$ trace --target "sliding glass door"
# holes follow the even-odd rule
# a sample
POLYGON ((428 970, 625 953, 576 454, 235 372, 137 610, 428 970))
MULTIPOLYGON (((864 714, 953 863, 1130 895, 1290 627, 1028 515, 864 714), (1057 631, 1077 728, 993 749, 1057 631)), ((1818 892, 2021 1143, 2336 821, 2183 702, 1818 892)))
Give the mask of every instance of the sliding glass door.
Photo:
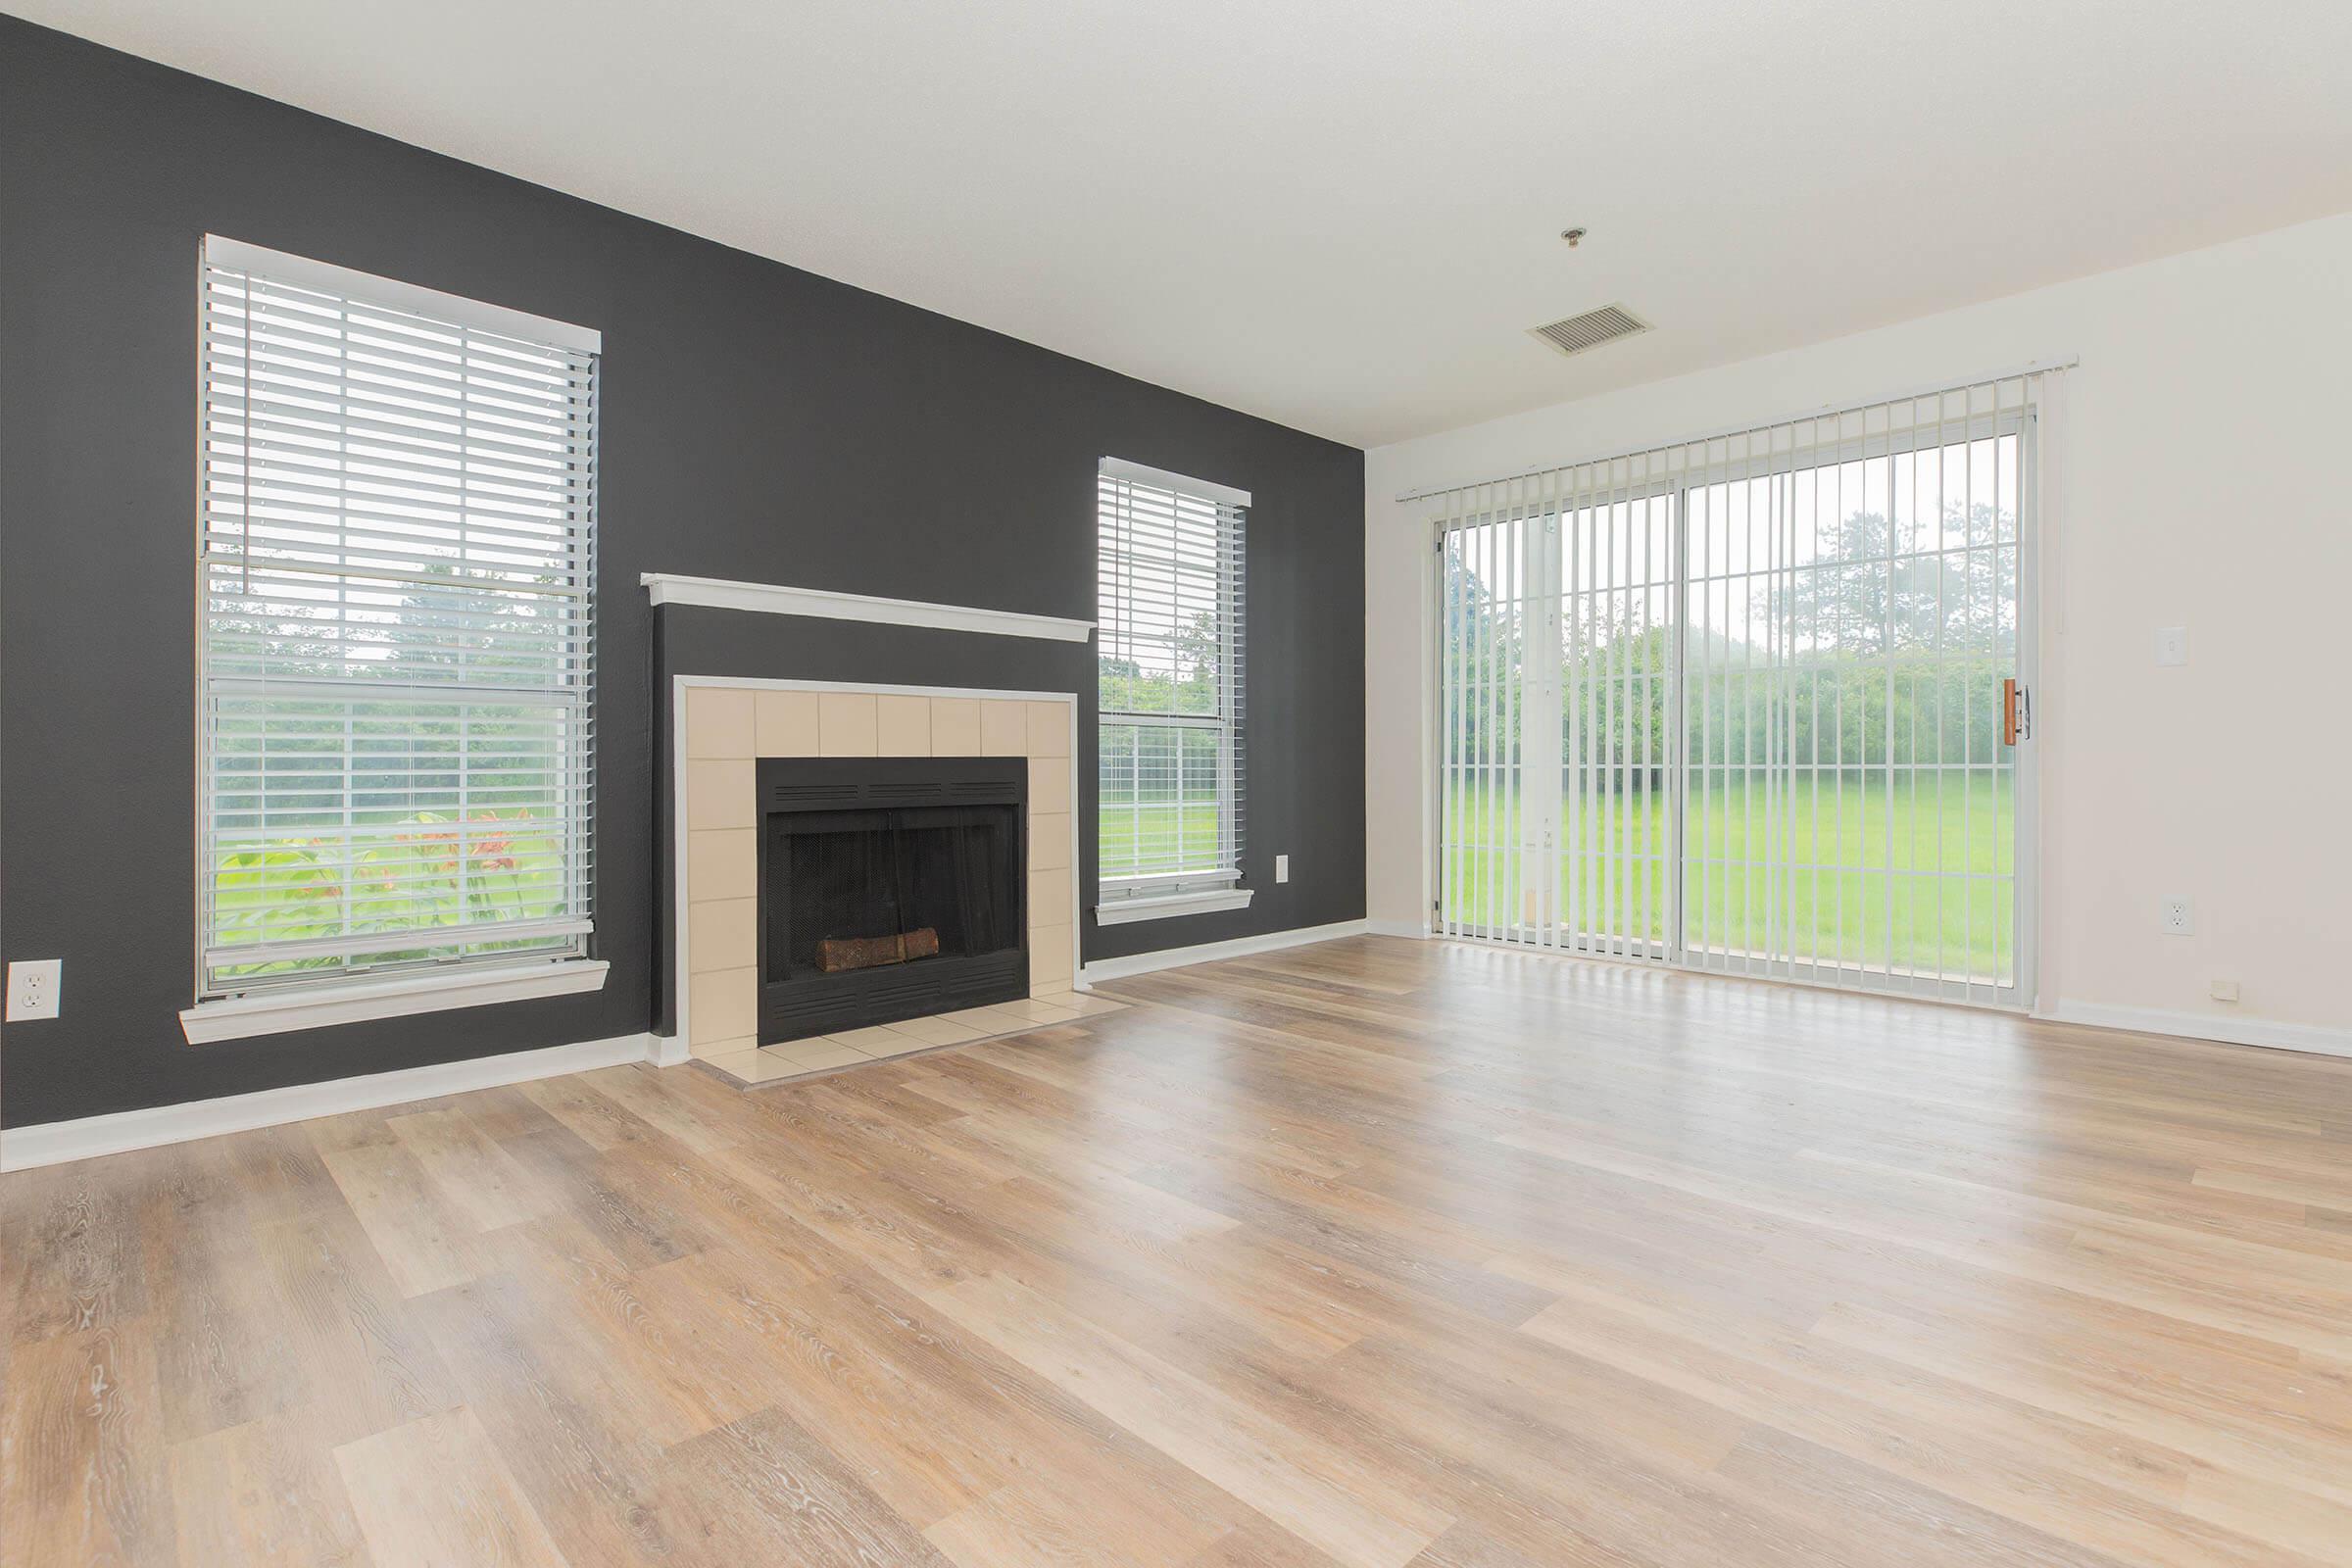
POLYGON ((1452 492, 1439 523, 1438 923, 1449 935, 1740 973, 2004 1004, 2020 997, 2032 800, 2017 749, 2029 723, 2034 382, 2030 377, 1927 396, 1452 492))

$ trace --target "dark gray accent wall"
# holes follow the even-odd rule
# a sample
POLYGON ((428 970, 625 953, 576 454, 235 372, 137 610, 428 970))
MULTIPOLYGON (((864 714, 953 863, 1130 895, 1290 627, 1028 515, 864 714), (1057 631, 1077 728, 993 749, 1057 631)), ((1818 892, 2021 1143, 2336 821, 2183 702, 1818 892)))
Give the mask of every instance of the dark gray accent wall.
POLYGON ((1354 918, 1363 904, 1362 453, 966 324, 22 23, 0 17, 0 958, 63 957, 63 1017, 8 1028, 0 1060, 0 1125, 29 1124, 644 1031, 662 1015, 663 747, 657 741, 670 672, 1092 690, 1090 648, 694 610, 650 610, 638 574, 659 570, 1093 618, 1095 462, 1106 453, 1250 489, 1250 879, 1260 891, 1250 910, 1085 932, 1089 958, 1354 918), (174 1014, 192 999, 194 921, 192 680, 197 254, 208 231, 603 330, 600 471, 597 953, 613 966, 602 993, 189 1047, 174 1014), (1272 854, 1293 856, 1294 883, 1271 885, 1272 854))

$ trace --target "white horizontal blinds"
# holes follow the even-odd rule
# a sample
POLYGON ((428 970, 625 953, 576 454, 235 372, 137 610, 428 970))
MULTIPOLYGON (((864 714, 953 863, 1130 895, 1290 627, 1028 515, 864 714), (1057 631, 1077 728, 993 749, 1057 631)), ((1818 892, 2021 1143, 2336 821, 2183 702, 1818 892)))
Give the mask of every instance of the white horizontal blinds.
POLYGON ((200 677, 203 990, 215 995, 368 968, 473 956, 578 954, 590 932, 596 354, 576 344, 542 342, 416 312, 417 292, 389 283, 371 300, 366 279, 287 257, 280 277, 264 252, 213 242, 203 273, 200 677))
POLYGON ((1249 497, 1238 491, 1105 459, 1099 477, 1099 756, 1100 875, 1105 900, 1230 885, 1240 877, 1246 798, 1243 734, 1246 523, 1249 497))
POLYGON ((1434 497, 1439 536, 1439 924, 1446 933, 1619 956, 1673 958, 1706 968, 1995 1002, 2018 989, 2018 765, 2002 735, 2002 681, 2028 674, 2023 616, 2034 410, 2046 372, 1998 379, 1464 488, 1434 497))

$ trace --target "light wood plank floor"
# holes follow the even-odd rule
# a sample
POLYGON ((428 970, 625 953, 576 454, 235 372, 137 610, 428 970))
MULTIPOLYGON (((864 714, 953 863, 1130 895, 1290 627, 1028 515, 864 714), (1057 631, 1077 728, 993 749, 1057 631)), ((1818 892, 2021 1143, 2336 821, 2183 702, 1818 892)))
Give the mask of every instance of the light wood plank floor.
POLYGON ((1995 1015, 1370 937, 1121 982, 1129 1010, 768 1089, 740 1090, 698 1068, 624 1068, 0 1178, 0 1559, 12 1565, 1030 1564, 1697 1568, 1865 1565, 2312 1564, 2352 1560, 2352 1062, 2030 1024, 1995 1015))

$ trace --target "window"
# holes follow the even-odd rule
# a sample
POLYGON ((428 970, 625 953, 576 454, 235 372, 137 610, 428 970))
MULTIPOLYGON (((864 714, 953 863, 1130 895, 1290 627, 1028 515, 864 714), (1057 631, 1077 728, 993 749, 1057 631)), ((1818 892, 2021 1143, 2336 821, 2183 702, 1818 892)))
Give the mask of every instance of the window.
POLYGON ((1240 887, 1244 790, 1242 728, 1246 492, 1106 458, 1099 476, 1099 921, 1106 923, 1245 906, 1251 894, 1240 887))
POLYGON ((2035 792, 2032 740, 2044 415, 2064 398, 2062 369, 2034 370, 1439 493, 1428 498, 1437 524, 1436 929, 1447 935, 1822 984, 2017 1006, 2032 1002, 2035 792))
POLYGON ((316 991, 318 981, 409 978, 413 988, 585 956, 591 932, 592 663, 597 333, 211 237, 203 259, 199 610, 199 996, 238 1006, 266 994, 316 991))

